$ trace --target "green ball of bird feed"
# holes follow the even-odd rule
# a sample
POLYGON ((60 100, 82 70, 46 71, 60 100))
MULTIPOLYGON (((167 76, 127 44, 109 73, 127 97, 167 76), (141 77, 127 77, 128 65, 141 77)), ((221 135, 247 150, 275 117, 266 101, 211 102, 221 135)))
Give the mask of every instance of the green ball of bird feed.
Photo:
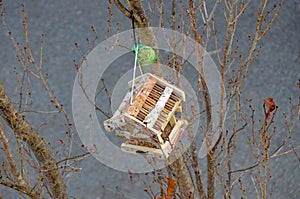
MULTIPOLYGON (((156 52, 150 47, 142 44, 138 44, 138 53, 137 58, 138 62, 141 66, 145 65, 149 65, 153 63, 157 60, 156 52)), ((137 48, 132 48, 132 52, 133 51, 135 52, 137 48)))

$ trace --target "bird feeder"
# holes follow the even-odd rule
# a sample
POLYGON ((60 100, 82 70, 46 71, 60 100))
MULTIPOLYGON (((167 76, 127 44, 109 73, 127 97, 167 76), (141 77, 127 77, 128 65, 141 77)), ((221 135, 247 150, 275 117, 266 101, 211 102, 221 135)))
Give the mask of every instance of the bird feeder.
POLYGON ((176 112, 182 112, 181 102, 185 100, 185 94, 182 90, 162 79, 150 73, 147 73, 136 78, 128 83, 130 89, 134 81, 135 86, 133 94, 129 89, 123 100, 112 117, 104 122, 105 129, 110 132, 115 130, 117 136, 124 138, 125 142, 121 144, 121 150, 129 152, 143 154, 152 154, 157 157, 161 158, 168 157, 172 150, 178 142, 184 131, 187 125, 187 121, 181 119, 176 117, 176 112))

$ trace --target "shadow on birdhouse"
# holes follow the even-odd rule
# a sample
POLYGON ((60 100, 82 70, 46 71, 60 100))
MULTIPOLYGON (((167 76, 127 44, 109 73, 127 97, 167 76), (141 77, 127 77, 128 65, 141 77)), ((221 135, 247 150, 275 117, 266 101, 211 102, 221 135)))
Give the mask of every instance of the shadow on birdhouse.
MULTIPOLYGON (((147 73, 136 78, 134 81, 135 88, 133 93, 129 90, 111 119, 104 121, 104 126, 106 130, 110 132, 115 130, 117 136, 124 138, 125 142, 121 144, 121 149, 128 152, 140 154, 151 154, 159 158, 167 158, 175 147, 187 126, 187 121, 176 118, 175 112, 183 112, 180 103, 185 100, 185 93, 180 89, 160 78, 159 78, 152 74, 147 73)), ((131 80, 128 84, 130 88, 133 83, 131 80)))

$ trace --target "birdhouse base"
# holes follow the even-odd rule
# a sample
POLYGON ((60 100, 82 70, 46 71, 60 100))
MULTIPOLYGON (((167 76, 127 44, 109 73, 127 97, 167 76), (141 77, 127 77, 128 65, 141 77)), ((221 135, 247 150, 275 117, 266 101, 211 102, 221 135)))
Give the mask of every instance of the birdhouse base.
POLYGON ((156 157, 161 159, 168 158, 173 149, 182 135, 188 124, 186 120, 178 120, 176 124, 173 128, 171 132, 166 140, 163 144, 158 144, 159 148, 157 147, 146 146, 137 140, 133 140, 132 139, 130 143, 128 142, 122 143, 121 148, 121 150, 131 153, 138 154, 146 155, 150 154, 156 157), (135 144, 131 144, 132 143, 137 143, 135 144))

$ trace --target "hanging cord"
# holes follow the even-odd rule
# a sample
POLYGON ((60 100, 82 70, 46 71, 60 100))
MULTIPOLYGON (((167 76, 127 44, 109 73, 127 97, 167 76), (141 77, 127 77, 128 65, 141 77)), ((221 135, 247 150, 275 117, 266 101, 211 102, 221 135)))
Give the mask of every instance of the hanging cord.
POLYGON ((137 43, 135 31, 134 18, 133 11, 131 10, 132 27, 133 31, 134 45, 135 52, 134 67, 132 83, 131 93, 130 104, 132 104, 134 90, 135 84, 136 68, 137 64, 138 65, 142 76, 143 74, 142 70, 141 68, 137 60, 138 60, 138 56, 139 46, 137 43))
POLYGON ((131 10, 131 12, 129 13, 131 13, 132 27, 133 31, 134 45, 135 49, 137 47, 137 43, 136 39, 135 28, 134 20, 135 20, 133 13, 133 10, 131 10))
POLYGON ((130 104, 132 104, 134 90, 135 84, 136 69, 137 61, 137 56, 138 52, 137 54, 138 49, 138 45, 136 48, 135 55, 134 66, 133 77, 132 82, 131 95, 130 104))
MULTIPOLYGON (((134 43, 135 53, 137 56, 139 49, 138 50, 139 45, 137 43, 136 36, 135 27, 135 23, 134 22, 135 20, 132 9, 130 13, 131 13, 132 25, 133 33, 134 43)), ((141 67, 139 63, 138 64, 141 75, 143 75, 143 72, 141 67)))

